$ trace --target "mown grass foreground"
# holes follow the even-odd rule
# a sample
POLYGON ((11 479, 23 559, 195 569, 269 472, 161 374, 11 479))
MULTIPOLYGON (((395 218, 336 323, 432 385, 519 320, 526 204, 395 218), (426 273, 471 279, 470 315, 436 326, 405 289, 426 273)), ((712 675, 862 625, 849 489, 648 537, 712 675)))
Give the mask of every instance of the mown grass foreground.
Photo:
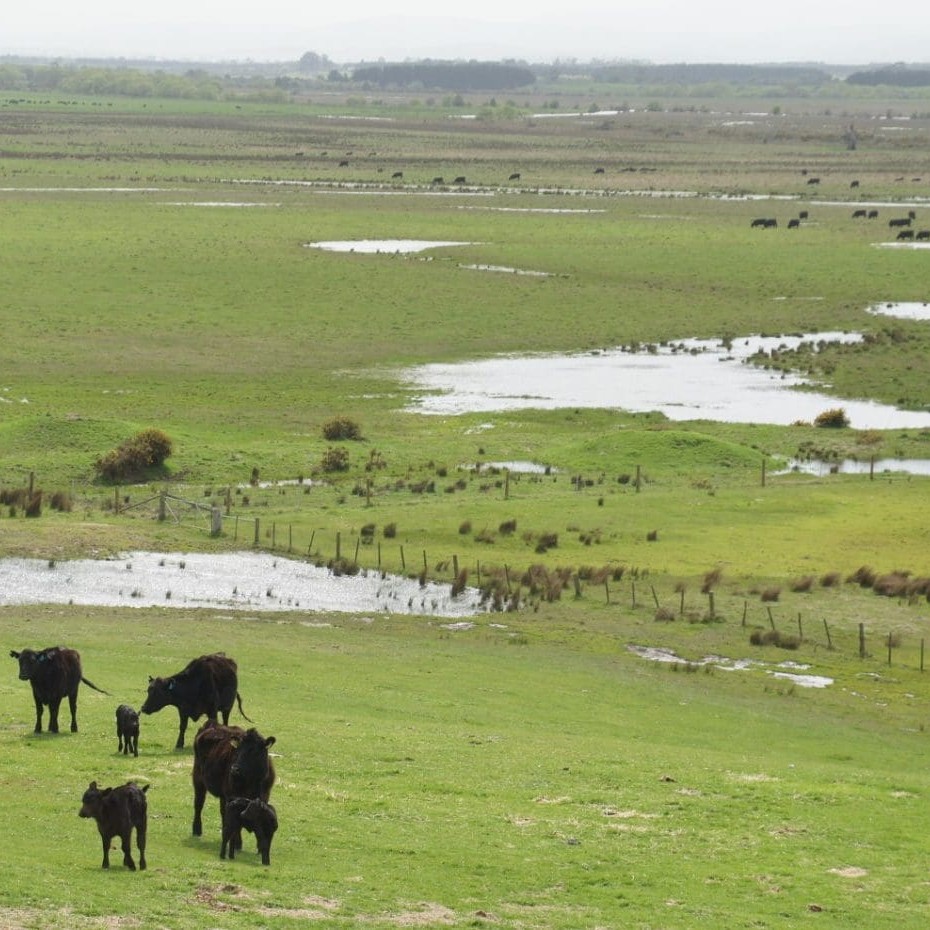
POLYGON ((437 623, 374 617, 283 615, 274 620, 156 611, 48 610, 2 612, 5 635, 19 645, 64 639, 82 646, 85 673, 112 697, 81 689, 79 734, 32 735, 32 697, 11 663, 2 685, 2 772, 9 796, 4 812, 2 916, 5 926, 54 927, 128 925, 169 927, 444 926, 579 927, 799 926, 818 919, 840 927, 919 926, 927 907, 927 844, 922 801, 929 788, 923 734, 911 718, 920 673, 838 655, 824 660, 837 682, 825 690, 801 689, 767 674, 648 663, 626 651, 627 636, 650 637, 650 627, 619 618, 573 629, 546 615, 483 618, 473 630, 450 630, 437 623), (118 755, 113 714, 117 702, 142 703, 148 675, 177 672, 189 657, 220 647, 238 659, 245 710, 264 735, 274 735, 278 781, 272 796, 281 824, 267 869, 248 841, 236 862, 220 861, 217 804, 212 798, 205 810, 204 837, 192 838, 191 750, 174 750, 177 719, 172 709, 143 720, 139 759, 118 755), (131 778, 150 783, 148 871, 132 874, 117 863, 104 874, 94 825, 77 817, 81 794, 91 779, 108 786, 131 778))

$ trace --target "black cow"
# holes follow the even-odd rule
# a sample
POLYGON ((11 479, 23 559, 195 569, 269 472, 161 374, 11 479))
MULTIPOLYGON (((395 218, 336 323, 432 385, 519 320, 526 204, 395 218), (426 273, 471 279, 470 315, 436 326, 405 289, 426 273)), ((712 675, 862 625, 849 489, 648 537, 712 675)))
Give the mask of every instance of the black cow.
POLYGON ((124 864, 131 870, 137 870, 131 854, 131 832, 135 828, 137 845, 139 852, 139 870, 146 870, 145 850, 147 827, 147 802, 145 793, 149 786, 140 787, 132 781, 115 788, 98 789, 96 781, 92 781, 83 796, 79 816, 85 818, 92 818, 96 821, 103 845, 103 856, 102 867, 108 870, 110 845, 114 837, 120 837, 124 864))
POLYGON ((800 224, 800 219, 794 218, 789 220, 788 225, 788 229, 799 228, 800 224))
POLYGON ((68 697, 71 716, 70 732, 78 732, 76 716, 78 688, 81 682, 102 693, 108 694, 83 676, 79 652, 59 645, 38 651, 30 649, 10 652, 10 656, 19 660, 19 679, 31 682, 36 711, 35 733, 42 733, 42 705, 48 705, 48 732, 55 733, 59 732, 58 721, 59 708, 63 698, 68 697))
POLYGON ((915 236, 915 240, 930 240, 930 230, 918 230, 915 236))
POLYGON ((251 799, 238 797, 227 800, 223 824, 223 833, 220 857, 225 858, 228 847, 230 860, 235 858, 235 851, 242 848, 241 830, 244 828, 255 835, 258 849, 263 865, 270 865, 270 850, 272 839, 278 827, 278 822, 275 808, 270 804, 257 798, 251 799))
POLYGON ((879 211, 876 209, 870 209, 867 214, 867 219, 876 219, 879 215, 879 211))
POLYGON ((858 209, 853 211, 852 216, 853 219, 860 218, 867 218, 867 211, 864 209, 858 209))
POLYGON ((444 181, 443 177, 439 176, 433 178, 431 183, 433 184, 440 185, 444 183, 444 181))
POLYGON ((180 672, 167 678, 150 678, 147 698, 141 709, 142 713, 151 714, 169 705, 177 707, 180 721, 176 748, 183 748, 186 729, 189 720, 196 720, 204 715, 216 722, 218 714, 222 714, 223 723, 227 724, 234 701, 238 703, 239 712, 249 721, 243 710, 238 688, 237 665, 235 661, 221 653, 205 655, 193 660, 180 672))
POLYGON ((391 175, 392 179, 402 179, 403 177, 403 172, 401 171, 396 171, 391 175))
POLYGON ((854 180, 850 182, 850 188, 857 188, 861 185, 860 184, 859 180, 854 180))
POLYGON ((810 177, 806 180, 808 185, 819 185, 820 181, 820 177, 810 177))
POLYGON ((907 228, 909 229, 903 229, 898 232, 896 238, 899 240, 910 240, 914 239, 914 230, 907 228))
POLYGON ((521 175, 519 172, 515 172, 511 174, 510 175, 508 179, 510 181, 520 180, 521 179, 521 175))
POLYGON ((130 751, 137 757, 138 753, 139 719, 139 713, 127 704, 120 704, 116 710, 116 727, 118 739, 118 752, 128 755, 130 751))
POLYGON ((602 167, 598 167, 594 169, 594 174, 604 174, 606 170, 602 167))
POLYGON ((890 228, 910 226, 912 221, 910 217, 903 217, 899 218, 894 218, 890 219, 888 224, 890 228))
POLYGON ((916 219, 916 211, 912 210, 908 210, 908 217, 912 220, 916 219))
POLYGON ((454 178, 454 183, 457 184, 462 184, 466 183, 466 178, 463 174, 463 176, 458 176, 454 178))
POLYGON ((221 822, 226 823, 226 800, 237 797, 268 801, 275 778, 275 769, 267 751, 275 742, 275 737, 264 738, 254 727, 246 731, 239 727, 231 727, 207 720, 194 738, 194 760, 192 774, 194 797, 194 814, 192 830, 194 836, 202 836, 202 809, 208 792, 219 799, 221 822))
POLYGON ((757 218, 751 221, 751 227, 772 228, 776 228, 778 224, 776 219, 772 218, 757 218))
POLYGON ((802 210, 804 211, 799 211, 799 218, 803 220, 809 219, 808 218, 810 213, 806 210, 802 210))

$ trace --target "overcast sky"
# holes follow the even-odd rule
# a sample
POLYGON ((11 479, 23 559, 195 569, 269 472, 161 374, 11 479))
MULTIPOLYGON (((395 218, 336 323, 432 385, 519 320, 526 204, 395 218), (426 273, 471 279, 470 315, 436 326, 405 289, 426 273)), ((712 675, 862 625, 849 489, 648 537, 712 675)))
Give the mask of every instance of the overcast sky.
POLYGON ((56 0, 41 5, 18 1, 6 5, 0 25, 0 54, 216 60, 294 60, 308 50, 324 54, 337 63, 379 59, 438 58, 552 60, 556 58, 640 59, 655 62, 755 62, 816 61, 840 64, 930 60, 930 9, 925 0, 899 0, 887 6, 881 2, 786 0, 759 3, 752 0, 597 0, 576 5, 568 0, 465 0, 457 5, 425 0, 365 0, 318 2, 311 0, 267 0, 249 5, 220 0, 155 0, 146 4, 107 0, 56 0))

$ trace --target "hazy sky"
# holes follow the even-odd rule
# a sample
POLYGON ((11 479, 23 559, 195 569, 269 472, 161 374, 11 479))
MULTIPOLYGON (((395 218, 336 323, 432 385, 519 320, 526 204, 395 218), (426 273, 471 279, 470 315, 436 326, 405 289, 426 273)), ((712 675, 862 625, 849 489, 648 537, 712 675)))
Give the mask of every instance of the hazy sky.
POLYGON ((568 0, 466 0, 457 5, 423 0, 363 0, 324 2, 309 0, 271 0, 247 5, 223 0, 160 0, 137 4, 107 0, 53 0, 47 4, 7 3, 0 25, 0 54, 42 54, 101 57, 150 57, 195 60, 290 60, 310 50, 327 55, 335 62, 432 57, 492 59, 511 58, 539 61, 566 58, 642 59, 657 62, 722 62, 818 61, 843 64, 930 60, 930 13, 925 0, 897 0, 892 4, 851 0, 843 3, 794 0, 760 3, 749 0, 632 0, 597 0, 576 5, 568 0))

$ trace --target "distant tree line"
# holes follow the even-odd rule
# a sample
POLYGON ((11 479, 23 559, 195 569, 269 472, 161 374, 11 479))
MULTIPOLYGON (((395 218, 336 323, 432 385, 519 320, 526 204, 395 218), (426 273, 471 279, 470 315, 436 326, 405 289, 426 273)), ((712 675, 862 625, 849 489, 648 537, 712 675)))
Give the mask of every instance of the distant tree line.
POLYGON ((428 89, 463 91, 510 90, 532 85, 535 81, 535 76, 530 68, 521 65, 493 62, 446 62, 425 61, 409 63, 387 63, 354 68, 352 80, 358 83, 367 83, 383 87, 416 87, 428 89))
POLYGON ((810 85, 829 83, 832 79, 826 71, 812 66, 790 65, 702 64, 681 64, 664 65, 642 64, 620 64, 606 65, 592 69, 592 76, 597 81, 605 83, 630 84, 682 84, 727 83, 752 86, 777 85, 788 83, 810 85))
POLYGON ((907 68, 901 67, 889 67, 876 70, 856 72, 846 78, 847 83, 851 84, 869 86, 886 85, 904 87, 920 87, 930 85, 930 69, 907 68))
POLYGON ((7 63, 0 65, 0 90, 66 94, 77 94, 155 98, 218 99, 222 92, 222 83, 217 77, 198 70, 189 70, 185 75, 123 67, 71 67, 56 65, 18 65, 7 63))

